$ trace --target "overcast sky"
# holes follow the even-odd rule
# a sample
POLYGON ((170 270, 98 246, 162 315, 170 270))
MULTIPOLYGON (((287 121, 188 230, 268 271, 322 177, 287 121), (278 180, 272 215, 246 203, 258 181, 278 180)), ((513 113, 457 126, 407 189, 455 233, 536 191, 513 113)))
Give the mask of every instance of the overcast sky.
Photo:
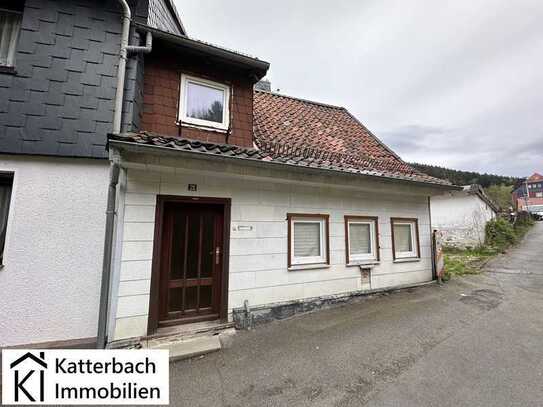
POLYGON ((189 36, 249 53, 271 63, 268 78, 281 93, 346 107, 405 160, 434 164, 453 168, 517 176, 529 175, 535 171, 543 171, 543 0, 335 0, 251 0, 175 0, 189 36))

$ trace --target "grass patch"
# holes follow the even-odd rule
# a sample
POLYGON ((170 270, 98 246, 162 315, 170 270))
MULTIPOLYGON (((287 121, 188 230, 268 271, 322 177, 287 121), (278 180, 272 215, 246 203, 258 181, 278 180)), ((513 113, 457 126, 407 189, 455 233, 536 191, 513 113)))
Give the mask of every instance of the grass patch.
POLYGON ((484 246, 478 248, 461 250, 454 248, 445 248, 444 252, 445 272, 443 277, 443 281, 447 281, 454 276, 460 276, 470 274, 476 274, 480 272, 483 265, 492 257, 499 253, 499 251, 493 248, 484 246))
POLYGON ((442 280, 447 281, 454 276, 459 276, 479 273, 488 260, 497 254, 505 252, 510 247, 519 243, 530 228, 534 225, 534 221, 528 217, 517 219, 517 221, 514 225, 503 219, 498 218, 487 223, 485 231, 485 245, 470 249, 444 248, 444 261, 445 271, 442 280))

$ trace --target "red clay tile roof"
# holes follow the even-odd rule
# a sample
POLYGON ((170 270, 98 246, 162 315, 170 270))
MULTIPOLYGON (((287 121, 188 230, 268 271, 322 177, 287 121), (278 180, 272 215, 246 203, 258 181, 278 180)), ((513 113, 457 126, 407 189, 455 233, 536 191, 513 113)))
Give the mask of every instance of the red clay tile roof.
POLYGON ((229 158, 263 162, 282 165, 332 171, 339 173, 346 173, 409 181, 453 188, 449 182, 423 175, 386 172, 359 168, 337 161, 300 155, 276 154, 270 154, 259 149, 247 148, 226 144, 213 143, 174 137, 164 136, 147 132, 127 133, 119 135, 108 135, 108 143, 117 143, 166 148, 199 155, 218 156, 229 158))
POLYGON ((414 169, 404 162, 378 139, 344 108, 294 98, 263 91, 254 91, 254 140, 257 148, 244 148, 232 145, 204 142, 182 138, 167 137, 147 132, 131 133, 109 136, 110 141, 158 147, 164 147, 186 152, 219 156, 325 170, 438 185, 457 189, 448 181, 429 176, 414 169))
POLYGON ((379 140, 361 123, 343 107, 332 106, 263 91, 255 90, 254 97, 254 134, 256 146, 273 156, 304 155, 361 170, 376 172, 389 175, 423 179, 433 182, 448 183, 419 172, 403 161, 379 140))
MULTIPOLYGON (((543 205, 543 198, 531 197, 529 198, 528 199, 528 206, 536 206, 543 205)), ((526 199, 523 197, 519 197, 521 198, 517 198, 517 206, 520 207, 524 208, 526 204, 526 199)))
POLYGON ((533 182, 542 181, 543 179, 543 175, 542 175, 538 173, 534 173, 534 174, 527 178, 528 182, 533 182))

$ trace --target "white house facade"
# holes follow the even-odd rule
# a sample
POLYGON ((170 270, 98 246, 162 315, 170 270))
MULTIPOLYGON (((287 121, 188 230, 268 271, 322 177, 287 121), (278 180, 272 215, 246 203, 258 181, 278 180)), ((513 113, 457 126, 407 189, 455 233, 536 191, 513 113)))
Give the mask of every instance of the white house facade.
POLYGON ((490 220, 495 219, 498 213, 498 208, 484 193, 483 189, 478 185, 464 186, 462 191, 453 191, 447 192, 441 195, 432 197, 431 202, 431 207, 432 227, 441 231, 443 235, 443 241, 445 245, 464 248, 465 247, 475 247, 484 244, 485 238, 485 229, 486 223, 490 220))
MULTIPOLYGON (((111 342, 135 339, 162 332, 163 320, 153 326, 153 309, 160 305, 156 298, 165 293, 157 286, 161 267, 156 262, 157 256, 162 256, 157 239, 161 239, 160 218, 166 215, 156 205, 164 198, 186 206, 187 202, 206 207, 208 199, 228 201, 229 221, 224 224, 227 243, 221 247, 221 260, 224 264, 220 271, 227 278, 224 317, 232 321, 234 311, 248 307, 253 311, 268 310, 287 304, 316 301, 329 297, 347 296, 428 282, 433 280, 429 196, 442 193, 443 186, 357 176, 353 174, 333 174, 308 168, 291 168, 264 162, 248 162, 233 157, 178 151, 121 141, 110 140, 110 148, 119 154, 122 173, 118 189, 119 204, 111 296, 111 316, 108 336, 111 342), (316 244, 329 254, 304 264, 303 255, 296 259, 296 250, 289 250, 289 245, 297 244, 292 222, 307 220, 317 226, 321 217, 326 220, 316 244), (360 224, 367 233, 357 233, 360 224), (408 239, 402 238, 404 230, 408 239)), ((215 258, 214 247, 206 255, 215 258)), ((172 265, 168 263, 168 274, 172 274, 172 265)), ((176 250, 186 250, 182 243, 176 250)), ((178 244, 174 238, 169 244, 178 244)))
POLYGON ((11 174, 11 195, 5 232, 6 236, 0 273, 0 345, 4 346, 72 340, 94 342, 97 327, 104 231, 104 216, 106 199, 108 166, 104 160, 79 159, 2 155, 0 159, 0 171, 4 174, 11 174))

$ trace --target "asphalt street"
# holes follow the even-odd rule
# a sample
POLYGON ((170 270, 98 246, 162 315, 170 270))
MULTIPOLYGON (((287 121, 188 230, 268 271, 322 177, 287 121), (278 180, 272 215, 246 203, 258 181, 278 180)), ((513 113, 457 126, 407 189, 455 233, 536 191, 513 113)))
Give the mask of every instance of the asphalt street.
POLYGON ((453 279, 442 286, 432 285, 365 298, 351 304, 275 322, 236 334, 222 351, 199 358, 177 362, 171 365, 171 406, 393 406, 543 406, 543 223, 539 222, 529 233, 520 246, 490 262, 482 274, 453 279))

